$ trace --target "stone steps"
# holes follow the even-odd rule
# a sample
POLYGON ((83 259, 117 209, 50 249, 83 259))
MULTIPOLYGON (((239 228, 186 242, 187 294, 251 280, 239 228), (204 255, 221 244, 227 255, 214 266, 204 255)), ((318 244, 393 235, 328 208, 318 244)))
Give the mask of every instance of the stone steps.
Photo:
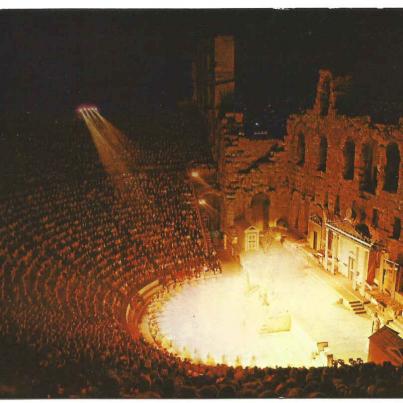
POLYGON ((350 308, 351 309, 355 312, 354 313, 358 315, 365 314, 366 312, 364 305, 361 301, 357 300, 353 300, 355 301, 348 301, 350 308))

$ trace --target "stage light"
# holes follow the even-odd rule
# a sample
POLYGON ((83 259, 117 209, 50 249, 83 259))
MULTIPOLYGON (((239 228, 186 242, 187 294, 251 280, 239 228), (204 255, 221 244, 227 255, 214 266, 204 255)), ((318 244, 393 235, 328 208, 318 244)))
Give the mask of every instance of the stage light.
POLYGON ((198 172, 197 171, 193 171, 192 170, 191 175, 193 178, 198 178, 200 176, 198 172))
POLYGON ((199 202, 199 204, 203 206, 207 204, 207 203, 205 199, 200 199, 199 202))
POLYGON ((93 111, 98 112, 98 108, 94 105, 88 104, 81 104, 76 108, 76 112, 79 113, 81 113, 93 111))

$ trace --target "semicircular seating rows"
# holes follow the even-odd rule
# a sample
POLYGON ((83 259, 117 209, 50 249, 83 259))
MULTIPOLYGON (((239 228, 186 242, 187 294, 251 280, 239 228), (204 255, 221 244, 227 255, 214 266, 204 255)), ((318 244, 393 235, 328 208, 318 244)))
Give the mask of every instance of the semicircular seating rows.
POLYGON ((125 312, 131 297, 142 287, 156 279, 167 282, 173 277, 194 276, 206 267, 213 270, 219 265, 217 258, 204 252, 201 231, 193 204, 191 189, 182 171, 158 170, 131 173, 118 178, 126 184, 120 191, 113 187, 114 180, 95 172, 69 181, 44 181, 3 195, 0 201, 0 260, 1 264, 0 281, 0 327, 2 379, 0 383, 0 396, 11 397, 272 397, 278 396, 299 397, 340 397, 401 396, 403 374, 401 369, 390 365, 358 364, 315 369, 297 368, 234 368, 223 365, 211 366, 190 363, 148 344, 142 338, 132 339, 125 324, 125 312))

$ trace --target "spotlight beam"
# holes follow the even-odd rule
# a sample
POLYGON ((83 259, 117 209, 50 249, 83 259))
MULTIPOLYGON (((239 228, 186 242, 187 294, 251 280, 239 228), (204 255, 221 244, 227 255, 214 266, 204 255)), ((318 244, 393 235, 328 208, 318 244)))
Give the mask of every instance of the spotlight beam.
POLYGON ((82 117, 91 135, 93 141, 98 153, 101 162, 105 170, 111 177, 117 189, 124 192, 125 186, 123 176, 130 173, 129 167, 132 162, 132 156, 135 155, 133 145, 124 134, 101 115, 95 106, 84 105, 76 109, 77 113, 82 117))

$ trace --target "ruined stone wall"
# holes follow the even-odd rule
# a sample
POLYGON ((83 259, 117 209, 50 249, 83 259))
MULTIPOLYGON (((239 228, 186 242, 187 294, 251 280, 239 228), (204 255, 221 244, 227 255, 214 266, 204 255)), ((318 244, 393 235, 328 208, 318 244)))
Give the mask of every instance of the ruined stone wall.
POLYGON ((192 100, 208 115, 211 111, 216 119, 223 96, 227 93, 233 93, 235 86, 235 45, 233 36, 219 35, 213 38, 208 37, 199 41, 195 51, 192 66, 192 79, 193 91, 192 100))
POLYGON ((209 135, 209 140, 212 147, 212 153, 215 160, 217 160, 217 125, 219 122, 219 117, 220 107, 227 94, 233 94, 235 89, 235 44, 233 36, 219 35, 213 38, 208 37, 199 41, 195 51, 192 66, 193 101, 204 115, 207 123, 209 135))
MULTIPOLYGON (((392 143, 396 144, 401 155, 403 155, 403 120, 400 126, 373 124, 369 117, 349 117, 340 115, 330 106, 329 114, 321 115, 318 98, 314 109, 303 114, 290 116, 287 123, 287 135, 285 141, 285 148, 288 156, 287 167, 290 195, 292 201, 289 217, 289 224, 303 234, 307 234, 307 226, 309 217, 315 214, 324 219, 349 218, 354 222, 367 225, 373 240, 383 242, 394 261, 403 250, 402 240, 392 239, 394 221, 396 217, 403 221, 403 172, 400 163, 398 187, 396 193, 384 190, 386 174, 386 148, 392 143), (347 140, 355 144, 354 163, 353 179, 344 179, 345 161, 344 150, 347 140), (365 164, 362 151, 367 145, 371 146, 373 158, 371 163, 372 183, 369 189, 364 189, 362 184, 365 173, 365 164), (319 170, 321 138, 325 138, 327 143, 326 170, 319 170), (305 139, 305 160, 303 164, 298 164, 298 138, 301 134, 305 139), (378 217, 374 221, 374 213, 378 217)), ((319 94, 321 81, 318 85, 319 94)))
MULTIPOLYGON (((347 218, 352 225, 365 227, 372 242, 381 245, 383 260, 388 259, 403 264, 403 234, 396 234, 396 219, 403 223, 403 174, 402 167, 403 145, 403 119, 396 125, 374 124, 368 116, 349 117, 338 112, 339 100, 349 79, 333 78, 330 72, 321 70, 317 90, 317 97, 312 109, 300 114, 291 115, 287 122, 287 134, 284 140, 253 140, 243 136, 243 118, 241 114, 227 114, 218 127, 217 145, 218 151, 218 174, 219 186, 223 196, 222 213, 222 230, 230 232, 240 221, 254 226, 251 202, 256 195, 263 194, 269 201, 269 226, 275 226, 280 219, 287 222, 290 229, 307 238, 312 237, 313 230, 318 234, 316 249, 324 251, 325 247, 325 222, 330 221, 341 221, 347 218), (394 172, 395 180, 385 186, 385 181, 390 175, 386 169, 388 152, 391 148, 400 155, 400 163, 394 172)), ((393 277, 398 282, 397 275, 387 274, 393 277)))
POLYGON ((246 221, 251 225, 255 225, 251 216, 251 203, 254 196, 261 194, 265 195, 269 202, 269 220, 270 226, 274 226, 278 219, 286 216, 288 207, 288 188, 284 178, 284 171, 283 167, 285 155, 282 141, 276 140, 253 140, 238 134, 243 131, 243 114, 228 114, 221 122, 220 131, 221 135, 220 142, 220 154, 218 170, 219 185, 224 197, 224 218, 223 229, 231 228, 236 221, 246 221))
POLYGON ((233 93, 235 88, 235 83, 234 79, 235 71, 235 50, 234 37, 221 35, 214 38, 214 68, 215 90, 214 104, 216 109, 220 106, 223 95, 227 93, 233 93))
POLYGON ((215 57, 214 44, 213 38, 204 38, 199 41, 194 51, 192 66, 192 79, 193 93, 192 98, 194 103, 207 115, 210 110, 214 110, 215 95, 214 82, 214 61, 215 57))

